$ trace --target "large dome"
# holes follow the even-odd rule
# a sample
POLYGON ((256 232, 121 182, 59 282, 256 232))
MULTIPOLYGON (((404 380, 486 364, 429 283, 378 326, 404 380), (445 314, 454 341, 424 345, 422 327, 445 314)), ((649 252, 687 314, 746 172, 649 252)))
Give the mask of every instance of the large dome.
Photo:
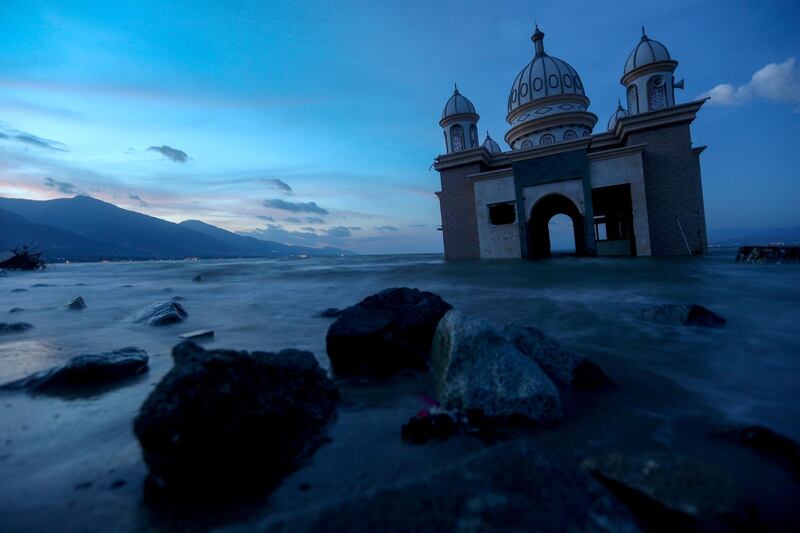
POLYGON ((442 119, 446 118, 450 116, 464 113, 477 114, 474 106, 469 99, 460 94, 456 85, 453 95, 448 100, 442 112, 442 119))
POLYGON ((550 56, 544 52, 543 40, 545 35, 537 27, 532 39, 536 46, 536 54, 532 61, 524 67, 514 80, 508 100, 508 113, 512 112, 519 107, 541 98, 557 95, 578 95, 585 96, 583 84, 578 74, 573 67, 561 59, 550 56))
POLYGON ((664 61, 671 61, 671 57, 666 47, 658 41, 653 40, 648 37, 642 27, 642 37, 637 45, 627 58, 624 69, 624 76, 636 69, 654 63, 664 61))

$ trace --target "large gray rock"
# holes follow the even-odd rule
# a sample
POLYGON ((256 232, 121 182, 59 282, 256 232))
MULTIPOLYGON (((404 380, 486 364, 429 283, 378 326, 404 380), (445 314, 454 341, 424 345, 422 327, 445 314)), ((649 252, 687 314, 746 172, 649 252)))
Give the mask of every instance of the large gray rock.
POLYGON ((557 342, 536 328, 514 324, 509 324, 503 328, 502 333, 524 354, 532 358, 539 366, 558 386, 574 386, 578 388, 596 388, 611 382, 600 367, 588 360, 584 355, 564 349, 557 342))
POLYGON ((726 324, 726 319, 703 306, 695 304, 663 304, 665 305, 656 306, 642 310, 642 316, 646 319, 663 322, 679 323, 685 325, 707 327, 720 327, 726 324))
POLYGON ((176 301, 171 300, 154 304, 143 309, 131 316, 130 320, 135 323, 145 323, 150 326, 159 326, 177 323, 181 322, 187 318, 188 314, 181 304, 176 301))
POLYGON ((243 487, 278 479, 289 471, 320 442, 321 432, 333 415, 339 400, 338 391, 309 351, 283 350, 277 353, 224 350, 206 350, 190 342, 183 342, 173 348, 174 365, 146 400, 134 422, 134 430, 142 448, 144 459, 157 486, 181 492, 231 492, 243 487))
POLYGON ((405 369, 423 370, 427 369, 433 335, 439 320, 452 306, 435 294, 407 288, 394 288, 384 290, 346 309, 329 328, 326 338, 327 351, 334 372, 340 375, 389 375, 405 369))
POLYGON ((532 440, 518 440, 491 447, 442 468, 432 469, 424 476, 399 481, 389 486, 379 487, 365 494, 347 494, 343 499, 268 518, 254 529, 261 531, 283 531, 292 532, 319 531, 390 532, 401 531, 437 532, 526 531, 628 532, 639 531, 629 512, 600 485, 578 467, 548 459, 539 451, 532 440))
POLYGON ((80 355, 72 358, 63 365, 33 374, 23 379, 5 384, 2 388, 8 390, 25 390, 35 393, 62 394, 79 393, 91 388, 112 384, 147 371, 149 357, 145 351, 131 347, 105 353, 80 355))
POLYGON ((18 333, 26 331, 33 327, 30 323, 19 322, 17 323, 0 323, 0 334, 13 333, 18 333))
POLYGON ((561 419, 561 404, 559 394, 554 384, 531 358, 522 353, 497 329, 485 321, 464 315, 457 311, 450 311, 441 320, 434 337, 431 355, 431 369, 433 373, 439 402, 445 407, 470 412, 478 412, 488 417, 508 417, 519 415, 540 423, 548 423, 561 419))

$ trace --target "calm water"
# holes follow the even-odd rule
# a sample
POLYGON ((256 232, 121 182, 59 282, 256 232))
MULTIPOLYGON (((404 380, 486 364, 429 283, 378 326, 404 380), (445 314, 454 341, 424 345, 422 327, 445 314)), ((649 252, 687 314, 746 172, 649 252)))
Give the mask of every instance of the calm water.
POLYGON ((93 491, 92 506, 109 505, 119 528, 140 529, 144 520, 135 509, 126 515, 107 502, 131 497, 139 507, 142 468, 135 440, 130 436, 130 422, 144 397, 171 364, 167 354, 182 332, 203 328, 214 328, 217 339, 209 346, 269 350, 294 347, 313 351, 325 368, 324 337, 330 321, 314 317, 322 308, 347 306, 385 287, 408 286, 435 292, 462 311, 479 315, 496 324, 515 321, 537 326, 569 348, 589 354, 620 386, 622 401, 651 412, 661 420, 677 419, 693 412, 714 413, 722 420, 760 423, 800 440, 800 402, 796 399, 800 377, 800 269, 795 265, 740 265, 733 263, 734 250, 717 250, 704 257, 665 259, 579 259, 567 257, 536 262, 520 261, 446 263, 435 255, 264 260, 125 263, 55 265, 40 273, 12 273, 0 279, 0 321, 24 321, 35 325, 28 333, 0 336, 0 381, 4 382, 50 366, 77 354, 134 345, 153 355, 150 375, 139 382, 94 399, 66 400, 7 395, 0 399, 0 510, 31 527, 46 525, 29 517, 34 512, 72 517, 70 508, 81 504, 80 490, 93 491), (729 319, 726 327, 717 330, 651 323, 639 317, 641 308, 664 303, 700 303, 729 319), (182 296, 190 318, 183 324, 158 329, 131 323, 125 319, 140 308, 175 296, 182 296), (116 492, 97 488, 122 473, 129 484, 116 492), (83 311, 65 311, 65 302, 80 294, 89 306, 83 311), (91 487, 75 489, 82 480, 89 480, 91 487), (8 314, 16 306, 25 311, 8 314), (203 282, 191 282, 198 273, 203 282))

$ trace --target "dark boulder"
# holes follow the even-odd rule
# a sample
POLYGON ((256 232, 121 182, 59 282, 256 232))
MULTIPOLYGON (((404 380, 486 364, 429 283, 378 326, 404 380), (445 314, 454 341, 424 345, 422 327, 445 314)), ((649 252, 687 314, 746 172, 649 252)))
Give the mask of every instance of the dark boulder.
POLYGON ((179 493, 224 493, 279 479, 319 445, 322 431, 335 412, 339 399, 338 391, 310 352, 288 349, 277 353, 224 350, 205 350, 192 342, 183 342, 173 348, 174 365, 146 400, 134 422, 134 429, 155 486, 179 493))
POLYGON ((203 281, 203 279, 202 275, 198 274, 192 278, 192 282, 199 283, 203 281))
POLYGON ((424 412, 414 416, 405 424, 401 428, 401 438, 414 444, 422 444, 434 438, 439 439, 446 439, 454 434, 458 430, 457 421, 447 413, 434 413, 424 412))
POLYGON ((573 386, 577 388, 586 389, 598 388, 611 383, 608 377, 601 368, 581 354, 563 349, 558 342, 534 327, 509 324, 503 328, 502 333, 521 352, 535 361, 539 366, 558 386, 573 386))
POLYGON ((635 532, 637 528, 628 510, 618 502, 596 481, 574 464, 550 459, 540 452, 532 440, 522 439, 486 448, 463 459, 438 468, 434 465, 424 475, 406 479, 362 493, 345 492, 340 499, 269 517, 256 528, 260 531, 357 531, 362 532, 385 531, 454 532, 527 531, 635 532))
POLYGON ((93 388, 118 382, 146 371, 149 357, 145 351, 135 348, 125 348, 120 350, 105 353, 80 355, 72 358, 63 365, 44 371, 33 374, 25 378, 3 385, 2 388, 8 390, 26 390, 33 393, 62 394, 77 393, 93 388))
POLYGON ((327 308, 320 312, 318 316, 322 318, 335 318, 340 316, 344 311, 344 309, 334 308, 327 308))
POLYGON ((763 426, 757 425, 744 426, 746 427, 730 428, 716 432, 718 436, 728 439, 753 449, 782 465, 792 472, 795 476, 800 477, 800 444, 763 426))
POLYGON ((739 248, 736 259, 736 263, 756 263, 760 264, 773 263, 777 263, 800 262, 800 246, 743 246, 739 248))
POLYGON ((330 327, 326 337, 327 350, 333 370, 339 375, 389 375, 405 369, 425 370, 428 364, 433 336, 440 319, 452 306, 435 294, 407 288, 394 288, 384 290, 346 309, 330 327))
POLYGON ((0 334, 13 333, 18 333, 26 331, 34 327, 30 324, 22 322, 17 323, 0 323, 0 334))
POLYGON ((23 312, 24 310, 24 308, 19 307, 15 307, 11 309, 10 308, 9 313, 16 313, 23 312))
POLYGON ((74 298, 67 303, 66 308, 70 310, 81 310, 86 308, 86 304, 84 299, 80 296, 74 298))
POLYGON ((642 316, 647 319, 663 322, 679 323, 690 326, 713 327, 720 327, 726 324, 726 319, 703 306, 695 304, 667 304, 659 306, 652 307, 642 311, 642 316))
POLYGON ((159 326, 172 324, 181 322, 185 320, 188 314, 181 304, 177 302, 173 300, 161 302, 147 307, 131 316, 130 320, 135 323, 145 323, 150 326, 159 326))

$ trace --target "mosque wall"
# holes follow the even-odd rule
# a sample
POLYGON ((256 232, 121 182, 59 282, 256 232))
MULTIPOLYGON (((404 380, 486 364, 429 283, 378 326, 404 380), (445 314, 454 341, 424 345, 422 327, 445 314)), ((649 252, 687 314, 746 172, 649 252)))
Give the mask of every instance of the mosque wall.
POLYGON ((476 208, 481 258, 521 258, 520 239, 518 223, 525 220, 525 214, 516 211, 516 197, 513 174, 507 176, 474 182, 476 208), (494 224, 489 210, 501 204, 510 204, 514 210, 514 219, 501 220, 501 224, 494 224))
POLYGON ((466 176, 482 171, 480 163, 473 163, 440 171, 442 189, 439 194, 445 253, 446 259, 457 259, 480 258, 480 249, 473 183, 466 176))

